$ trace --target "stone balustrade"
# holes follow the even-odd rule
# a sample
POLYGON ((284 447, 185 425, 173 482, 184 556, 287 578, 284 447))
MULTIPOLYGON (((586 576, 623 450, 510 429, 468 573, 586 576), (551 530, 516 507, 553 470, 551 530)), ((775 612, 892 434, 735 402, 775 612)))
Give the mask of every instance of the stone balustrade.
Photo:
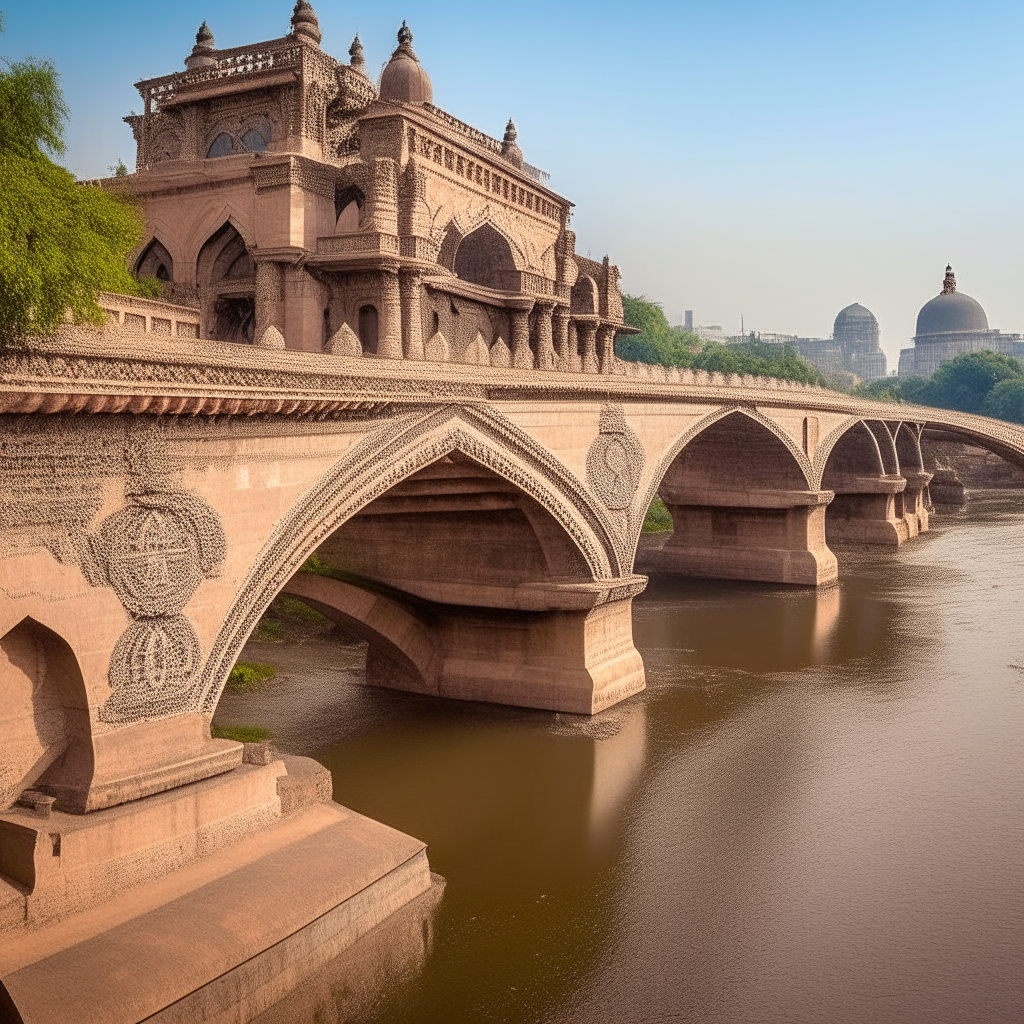
POLYGON ((105 292, 99 292, 97 302, 107 315, 108 328, 116 326, 133 333, 146 333, 179 338, 198 339, 200 332, 200 310, 159 301, 105 292))

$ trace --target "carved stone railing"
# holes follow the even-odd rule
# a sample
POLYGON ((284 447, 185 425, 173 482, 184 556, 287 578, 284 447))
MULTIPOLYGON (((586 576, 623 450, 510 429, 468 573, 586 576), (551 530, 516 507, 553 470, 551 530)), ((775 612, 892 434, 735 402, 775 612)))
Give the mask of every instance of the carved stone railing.
POLYGON ((192 339, 198 339, 200 331, 200 315, 198 309, 142 298, 104 292, 99 292, 97 302, 107 315, 107 326, 118 327, 126 331, 192 339))
POLYGON ((375 232, 362 232, 350 234, 321 237, 317 239, 317 255, 336 255, 354 253, 364 254, 369 253, 378 253, 396 257, 400 252, 400 244, 398 236, 375 232))
POLYGON ((424 108, 453 132, 462 136, 500 156, 502 155, 502 146, 501 142, 455 117, 446 111, 431 104, 423 104, 424 108))
POLYGON ((155 111, 175 100, 177 93, 210 82, 235 76, 295 68, 301 65, 301 47, 290 40, 282 40, 280 44, 266 46, 258 50, 250 48, 238 48, 224 51, 217 57, 215 65, 197 68, 146 81, 145 98, 148 111, 155 111))
MULTIPOLYGON (((424 108, 453 132, 466 138, 480 146, 503 158, 502 143, 494 138, 455 117, 446 111, 429 104, 424 104, 424 108)), ((527 176, 545 186, 550 179, 550 173, 524 162, 522 170, 527 176)))

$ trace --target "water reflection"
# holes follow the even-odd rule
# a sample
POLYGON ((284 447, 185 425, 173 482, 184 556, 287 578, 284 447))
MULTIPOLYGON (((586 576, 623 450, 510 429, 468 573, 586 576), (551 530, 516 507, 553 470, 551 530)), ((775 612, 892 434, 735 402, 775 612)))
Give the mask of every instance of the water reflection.
POLYGON ((901 552, 842 549, 840 585, 818 592, 762 585, 659 578, 635 604, 634 635, 648 670, 648 691, 592 719, 386 693, 336 680, 318 712, 328 733, 345 738, 318 755, 334 774, 336 800, 428 841, 432 867, 449 881, 435 919, 434 940, 380 996, 351 1010, 352 1019, 383 1022, 542 1021, 873 1021, 1016 1020, 1024 998, 1024 898, 1020 852, 1024 842, 1024 674, 1012 666, 1024 665, 1024 522, 1019 495, 989 496, 901 552))
MULTIPOLYGON (((304 980, 303 984, 260 1015, 252 1019, 251 1024, 340 1024, 368 1016, 395 987, 409 981, 423 968, 433 945, 433 919, 446 884, 440 876, 434 876, 431 888, 374 928, 338 955, 331 957, 304 980)), ((323 948, 320 952, 326 958, 331 950, 323 948)))

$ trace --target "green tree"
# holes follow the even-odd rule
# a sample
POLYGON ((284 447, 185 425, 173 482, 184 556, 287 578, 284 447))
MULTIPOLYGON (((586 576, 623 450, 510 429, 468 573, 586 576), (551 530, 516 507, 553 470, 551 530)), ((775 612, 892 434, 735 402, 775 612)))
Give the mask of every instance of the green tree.
POLYGON ((1005 378, 997 383, 987 394, 983 403, 981 411, 988 416, 1016 423, 1024 423, 1024 376, 1005 378))
POLYGON ((143 224, 137 208, 126 197, 76 183, 71 173, 48 158, 65 153, 64 130, 69 113, 60 89, 58 73, 52 63, 30 59, 19 62, 4 60, 0 69, 0 336, 53 333, 64 321, 68 311, 76 323, 103 323, 104 314, 95 301, 99 289, 138 295, 156 295, 158 283, 138 280, 128 271, 127 256, 142 238, 143 224))
POLYGON ((1013 357, 988 351, 981 351, 962 354, 941 365, 930 378, 927 393, 930 403, 945 408, 971 413, 981 412, 987 396, 1003 380, 1024 379, 1024 365, 1013 357))
POLYGON ((752 333, 748 341, 726 345, 714 342, 705 343, 697 335, 669 325, 661 306, 646 297, 625 294, 623 298, 624 316, 626 323, 641 330, 642 334, 622 337, 616 341, 616 353, 625 360, 697 369, 713 372, 747 374, 797 380, 812 383, 824 383, 824 378, 814 366, 801 358, 793 345, 783 346, 759 342, 752 333))

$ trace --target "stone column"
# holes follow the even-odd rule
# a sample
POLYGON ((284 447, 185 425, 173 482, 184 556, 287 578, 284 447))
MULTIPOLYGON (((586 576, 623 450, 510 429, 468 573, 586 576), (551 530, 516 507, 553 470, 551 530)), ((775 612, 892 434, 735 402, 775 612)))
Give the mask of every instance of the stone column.
POLYGON ((512 342, 512 364, 515 369, 530 369, 534 367, 534 357, 529 344, 529 315, 533 305, 533 300, 518 300, 516 305, 510 310, 512 342))
POLYGON ((929 516, 925 494, 934 474, 923 471, 905 470, 901 473, 907 482, 906 489, 904 493, 904 518, 907 523, 911 539, 929 530, 929 516))
POLYGON ((536 303, 537 314, 537 368, 544 370, 554 370, 558 364, 553 343, 553 325, 552 318, 555 307, 555 302, 543 300, 536 303))
POLYGON ((615 372, 615 358, 614 349, 615 329, 613 325, 604 324, 599 327, 597 334, 600 372, 604 374, 611 374, 615 372))
POLYGON ((596 337, 598 322, 597 316, 577 316, 575 320, 578 334, 582 343, 582 373, 598 374, 600 371, 596 347, 596 337))
POLYGON ((827 542, 846 542, 898 546, 910 539, 912 534, 904 513, 904 492, 908 481, 897 475, 862 476, 851 473, 828 473, 826 482, 828 487, 835 492, 835 498, 829 507, 825 522, 827 542))
POLYGON ((399 276, 401 300, 402 335, 405 357, 411 360, 424 360, 424 347, 422 335, 421 293, 422 287, 422 277, 419 272, 411 270, 403 270, 399 276))
POLYGON ((559 305, 554 308, 553 319, 553 343, 557 359, 556 368, 562 371, 571 371, 573 367, 569 343, 569 333, 570 315, 569 308, 563 305, 559 305))
POLYGON ((398 264, 384 267, 380 274, 381 303, 377 352, 378 358, 403 359, 402 328, 402 314, 398 268, 398 264))
MULTIPOLYGON (((275 326, 284 335, 283 282, 283 264, 262 260, 255 264, 255 328, 254 339, 258 341, 269 326, 275 326)), ((202 337, 211 337, 210 331, 213 325, 204 323, 202 337)))

